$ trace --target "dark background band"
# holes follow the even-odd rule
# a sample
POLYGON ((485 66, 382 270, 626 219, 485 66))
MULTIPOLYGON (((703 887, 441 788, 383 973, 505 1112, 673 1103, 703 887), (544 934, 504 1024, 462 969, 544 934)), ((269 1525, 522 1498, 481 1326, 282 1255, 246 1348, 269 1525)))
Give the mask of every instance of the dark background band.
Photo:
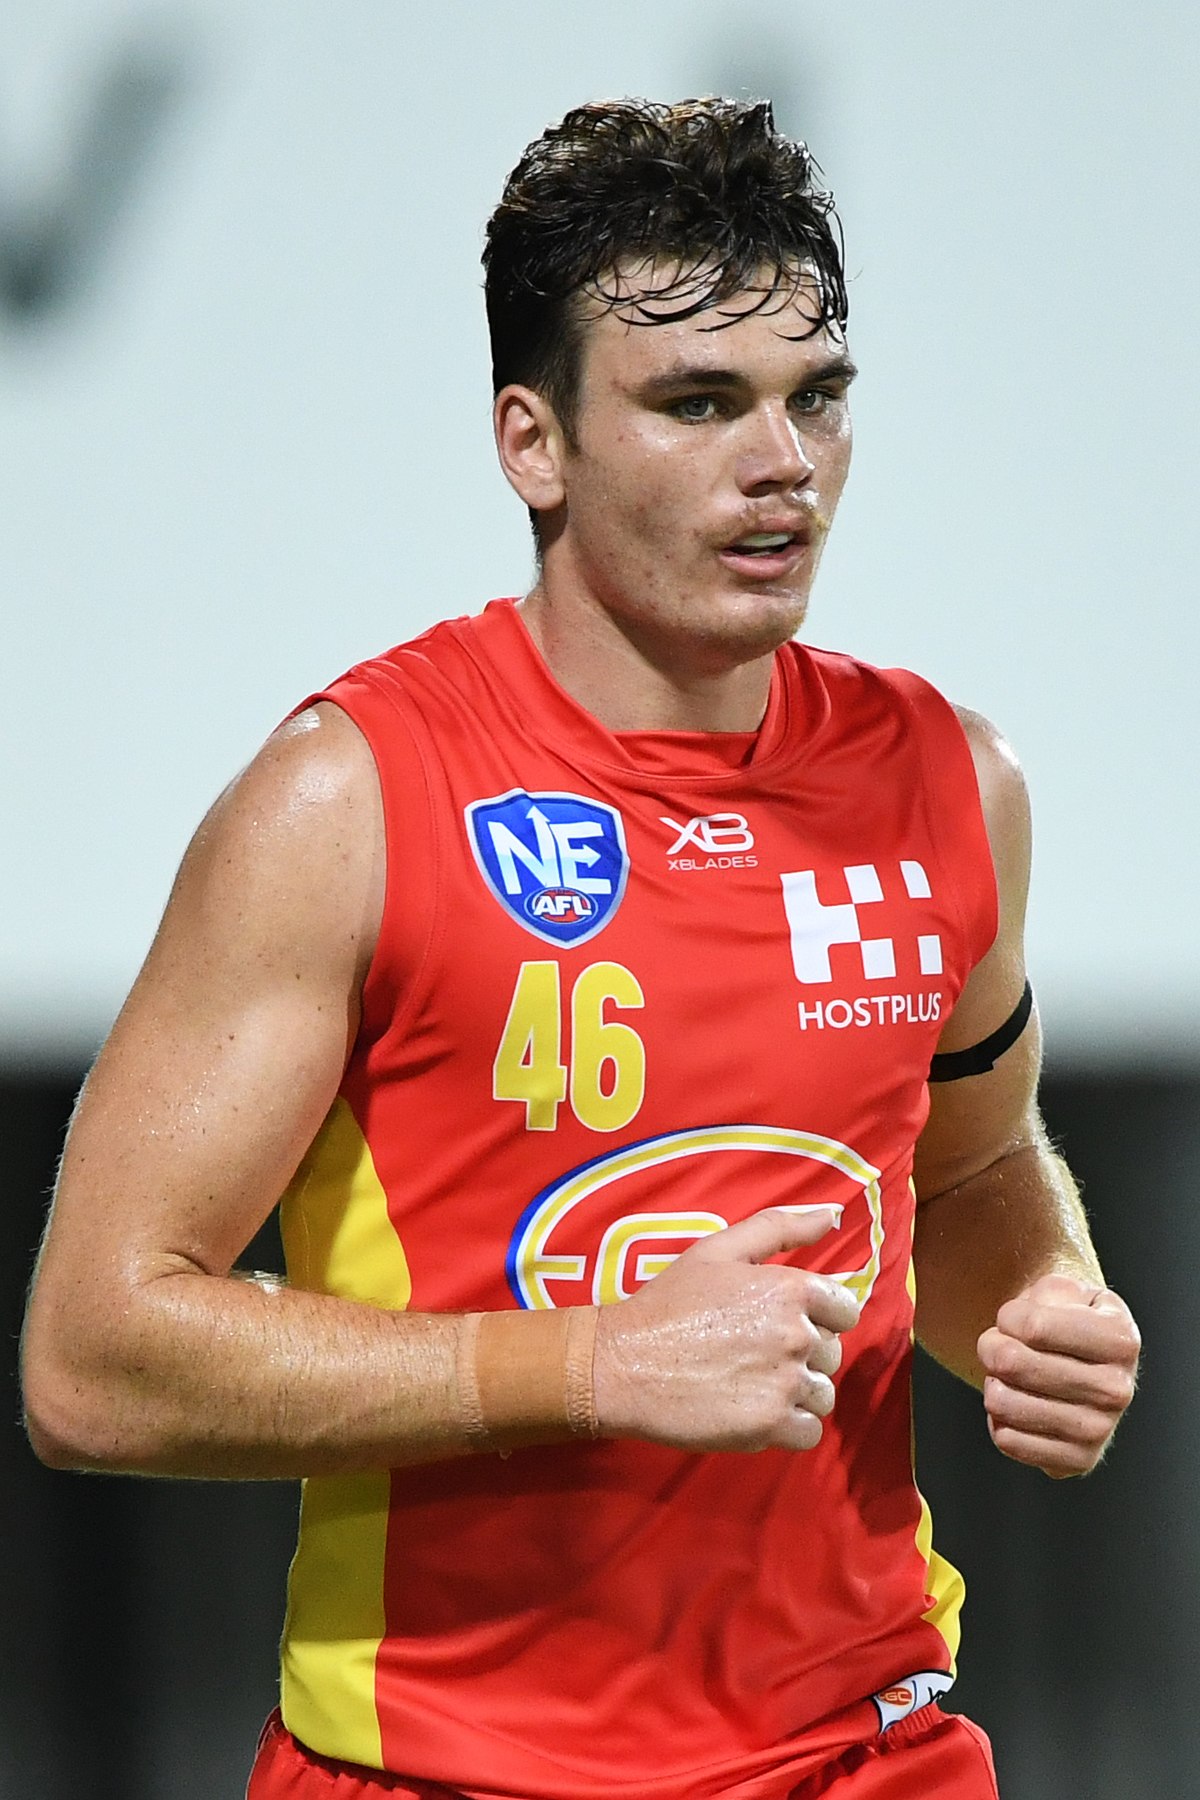
MULTIPOLYGON (((976 1717, 993 1735, 1004 1800, 1152 1800, 1194 1793, 1194 1619, 1200 1615, 1200 1562, 1195 1553, 1195 1495, 1200 1489, 1200 1440, 1191 1426, 1200 1379, 1192 1272, 1200 1262, 1200 1073, 1054 1073, 1042 1089, 1048 1125, 1084 1184, 1100 1254, 1110 1277, 1148 1327, 1144 1383, 1103 1469, 1084 1482, 1054 1482, 1004 1460, 991 1448, 977 1395, 917 1358, 918 1479, 934 1511, 936 1545, 968 1579, 961 1672, 947 1703, 976 1717)), ((5 1199, 0 1211, 0 1317, 8 1379, 0 1436, 0 1531, 6 1552, 0 1590, 0 1795, 70 1800, 235 1800, 242 1793, 258 1729, 274 1698, 277 1648, 299 1493, 293 1484, 179 1483, 51 1473, 35 1462, 17 1422, 16 1334, 47 1193, 82 1070, 25 1071, 0 1069, 0 1140, 5 1146, 5 1199)), ((265 1231, 243 1260, 251 1267, 278 1268, 278 1243, 265 1231)))

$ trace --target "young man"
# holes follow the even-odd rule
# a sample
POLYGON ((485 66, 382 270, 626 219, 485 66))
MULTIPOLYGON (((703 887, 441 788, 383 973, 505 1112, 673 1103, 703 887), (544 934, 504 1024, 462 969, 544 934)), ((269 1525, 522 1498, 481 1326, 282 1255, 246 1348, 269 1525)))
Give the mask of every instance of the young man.
POLYGON ((910 1463, 909 1376, 913 1323, 935 1356, 980 1387, 998 1449, 1057 1476, 1094 1467, 1133 1391, 1138 1331, 1099 1270, 1070 1176, 1048 1146, 1034 1103, 1039 1045, 1021 954, 1029 823, 1018 769, 993 729, 910 677, 792 644, 849 465, 845 291, 830 209, 803 148, 775 134, 768 107, 706 102, 585 106, 528 149, 492 221, 486 254, 499 459, 536 523, 540 578, 522 603, 499 602, 354 670, 282 727, 200 827, 146 965, 88 1083, 73 1127, 27 1326, 26 1391, 34 1446, 52 1464, 194 1476, 307 1478, 284 1645, 283 1714, 268 1726, 249 1792, 257 1800, 338 1792, 573 1800, 995 1795, 986 1739, 936 1704, 950 1684, 961 1582, 936 1555, 910 1463), (234 1261, 282 1194, 288 1285, 234 1280, 234 1261))

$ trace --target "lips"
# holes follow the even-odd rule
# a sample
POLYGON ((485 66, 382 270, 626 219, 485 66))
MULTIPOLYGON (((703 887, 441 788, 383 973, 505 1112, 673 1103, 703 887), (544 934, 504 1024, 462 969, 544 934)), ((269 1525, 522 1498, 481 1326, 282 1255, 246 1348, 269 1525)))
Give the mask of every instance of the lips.
POLYGON ((717 554, 726 567, 750 581, 773 581, 790 575, 811 550, 821 531, 821 519, 812 503, 801 507, 791 507, 776 514, 749 518, 743 515, 742 529, 717 547, 717 554))
POLYGON ((808 554, 811 540, 808 531, 798 530, 792 533, 761 533, 749 534, 718 550, 719 559, 727 568, 752 581, 776 580, 791 573, 808 554))

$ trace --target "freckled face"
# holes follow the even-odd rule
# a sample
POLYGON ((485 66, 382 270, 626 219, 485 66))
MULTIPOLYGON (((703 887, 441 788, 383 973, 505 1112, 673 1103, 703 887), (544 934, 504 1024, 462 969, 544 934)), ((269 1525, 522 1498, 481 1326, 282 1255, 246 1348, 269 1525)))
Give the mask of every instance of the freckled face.
POLYGON ((585 326, 576 441, 564 464, 565 510, 553 553, 579 592, 650 652, 719 668, 761 656, 793 636, 803 620, 819 556, 848 472, 851 443, 847 391, 854 372, 840 335, 812 328, 811 299, 802 286, 792 298, 750 311, 759 294, 747 294, 681 322, 635 323, 619 310, 603 313, 585 326))

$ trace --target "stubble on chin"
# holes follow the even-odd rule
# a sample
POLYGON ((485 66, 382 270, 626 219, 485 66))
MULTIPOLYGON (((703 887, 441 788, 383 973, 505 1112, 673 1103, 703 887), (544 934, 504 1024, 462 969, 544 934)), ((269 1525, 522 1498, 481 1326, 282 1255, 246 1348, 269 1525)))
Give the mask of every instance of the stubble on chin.
POLYGON ((772 655, 795 637, 804 624, 808 609, 808 594, 770 596, 747 594, 741 606, 722 597, 705 606, 683 596, 622 622, 627 635, 649 659, 663 666, 672 665, 701 679, 719 676, 772 655))

